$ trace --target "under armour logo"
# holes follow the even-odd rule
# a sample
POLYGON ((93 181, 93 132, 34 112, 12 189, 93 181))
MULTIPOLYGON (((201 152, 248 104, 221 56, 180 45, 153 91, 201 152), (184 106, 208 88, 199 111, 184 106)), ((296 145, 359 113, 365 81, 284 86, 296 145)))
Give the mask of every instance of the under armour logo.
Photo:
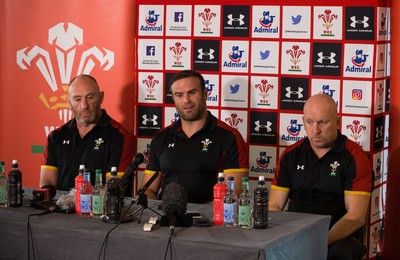
POLYGON ((173 143, 169 143, 168 146, 168 148, 173 148, 175 144, 173 143))
POLYGON ((214 59, 214 55, 213 55, 215 51, 214 49, 211 49, 207 52, 203 51, 203 48, 199 48, 201 49, 198 49, 199 54, 198 57, 199 59, 203 59, 204 56, 208 56, 210 60, 214 59))
POLYGON ((272 125, 272 123, 268 121, 267 120, 267 124, 265 125, 260 124, 260 121, 258 120, 253 123, 256 125, 254 129, 255 131, 259 132, 260 128, 264 128, 267 129, 267 132, 271 132, 272 130, 270 126, 272 125))
POLYGON ((227 16, 229 20, 228 19, 227 24, 232 25, 234 21, 237 22, 239 22, 239 25, 243 25, 244 23, 243 18, 244 20, 245 16, 241 14, 240 13, 239 18, 234 18, 232 14, 231 14, 227 16))
POLYGON ((376 128, 376 133, 375 137, 378 138, 383 136, 383 126, 382 125, 377 127, 376 128))
POLYGON ((293 91, 291 86, 287 87, 286 86, 286 91, 287 91, 285 95, 288 99, 289 98, 293 95, 297 95, 298 98, 302 98, 303 96, 302 92, 303 92, 304 89, 300 87, 299 87, 297 91, 294 90, 293 91))
POLYGON ((142 123, 143 125, 147 125, 147 123, 152 123, 153 126, 155 126, 159 123, 157 121, 158 117, 157 115, 153 115, 153 117, 152 118, 148 118, 147 114, 143 114, 145 115, 142 115, 142 119, 143 119, 142 123))
POLYGON ((362 24, 363 26, 363 28, 365 28, 369 27, 369 24, 367 23, 369 19, 369 17, 365 16, 363 16, 363 20, 360 20, 355 17, 357 16, 352 16, 351 18, 350 16, 350 20, 352 21, 350 24, 351 27, 355 28, 357 24, 362 24))
POLYGON ((63 144, 69 144, 70 142, 70 140, 63 140, 63 144))
POLYGON ((304 170, 304 167, 306 166, 302 165, 297 165, 297 170, 302 169, 300 170, 304 170))
POLYGON ((317 54, 319 58, 317 59, 318 63, 323 63, 324 60, 326 60, 330 61, 330 64, 332 64, 336 62, 337 61, 333 58, 337 55, 333 52, 330 52, 330 56, 326 55, 325 56, 323 52, 320 52, 317 54))

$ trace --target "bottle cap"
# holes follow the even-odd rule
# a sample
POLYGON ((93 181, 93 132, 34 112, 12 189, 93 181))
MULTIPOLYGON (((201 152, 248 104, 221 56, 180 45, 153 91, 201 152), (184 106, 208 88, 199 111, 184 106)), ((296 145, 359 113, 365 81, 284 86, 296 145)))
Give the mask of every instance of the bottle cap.
POLYGON ((0 165, 3 165, 4 167, 4 161, 0 161, 0 165))
POLYGON ((218 178, 222 178, 221 177, 223 178, 224 177, 224 173, 223 172, 219 172, 218 174, 218 178))
POLYGON ((101 174, 102 172, 102 170, 100 169, 96 169, 95 172, 97 175, 98 173, 101 174))
POLYGON ((248 182, 249 181, 248 177, 242 177, 242 182, 248 182))
POLYGON ((86 165, 82 164, 80 165, 79 166, 79 170, 82 170, 86 167, 84 166, 86 165))
POLYGON ((112 168, 111 166, 111 176, 116 176, 117 174, 117 167, 113 166, 112 168))
POLYGON ((18 168, 18 160, 14 159, 13 161, 12 159, 12 168, 18 168))
POLYGON ((234 181, 234 177, 233 176, 229 176, 228 179, 228 181, 234 181))
POLYGON ((259 176, 259 180, 258 178, 259 181, 264 181, 265 180, 264 176, 259 176))

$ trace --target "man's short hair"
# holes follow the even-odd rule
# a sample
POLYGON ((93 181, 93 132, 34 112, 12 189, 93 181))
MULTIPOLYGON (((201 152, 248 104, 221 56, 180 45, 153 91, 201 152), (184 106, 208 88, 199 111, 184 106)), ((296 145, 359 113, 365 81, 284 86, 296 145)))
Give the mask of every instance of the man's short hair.
POLYGON ((200 82, 201 88, 203 91, 205 88, 205 81, 203 76, 199 73, 195 71, 191 70, 183 70, 172 76, 172 77, 169 82, 169 88, 171 92, 171 87, 174 82, 181 79, 186 78, 193 77, 198 78, 200 82))

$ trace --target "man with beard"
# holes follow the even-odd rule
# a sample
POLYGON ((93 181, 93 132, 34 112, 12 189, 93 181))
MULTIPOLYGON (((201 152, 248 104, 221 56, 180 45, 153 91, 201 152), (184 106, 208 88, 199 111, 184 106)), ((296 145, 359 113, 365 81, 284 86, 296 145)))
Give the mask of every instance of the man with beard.
MULTIPOLYGON (((116 166, 119 172, 123 173, 133 158, 133 141, 132 137, 118 122, 111 118, 101 106, 104 98, 104 92, 100 90, 98 83, 92 76, 83 74, 77 76, 71 80, 68 87, 67 100, 75 117, 67 123, 51 132, 48 137, 44 153, 44 161, 42 162, 40 176, 40 186, 43 187, 50 185, 59 190, 68 190, 76 185, 74 181, 78 173, 79 165, 83 164, 91 174, 91 183, 94 185, 96 169, 101 169, 103 173, 110 172, 112 166, 116 166)), ((128 185, 126 194, 132 196, 132 185, 128 185)))
POLYGON ((146 192, 149 198, 153 199, 162 197, 162 190, 170 183, 174 182, 183 186, 188 191, 188 203, 207 203, 213 201, 213 187, 217 182, 218 172, 224 172, 226 181, 230 175, 234 177, 236 194, 239 195, 241 188, 241 181, 242 177, 248 176, 248 151, 242 136, 238 131, 215 117, 206 108, 207 93, 203 76, 197 72, 190 70, 184 70, 174 75, 171 79, 169 85, 173 100, 180 119, 156 133, 152 140, 146 169, 142 182, 143 186, 156 171, 161 172, 146 192))

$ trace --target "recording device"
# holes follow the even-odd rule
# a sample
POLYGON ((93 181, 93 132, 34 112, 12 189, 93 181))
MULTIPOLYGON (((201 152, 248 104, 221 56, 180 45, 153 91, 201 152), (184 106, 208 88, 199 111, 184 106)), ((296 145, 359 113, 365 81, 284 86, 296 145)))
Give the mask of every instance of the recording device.
POLYGON ((163 211, 165 215, 160 221, 160 225, 166 225, 169 220, 170 231, 172 235, 175 231, 175 226, 183 226, 187 227, 192 225, 193 221, 193 217, 189 214, 185 214, 187 209, 187 203, 188 197, 186 189, 182 185, 175 183, 169 183, 166 187, 163 193, 162 201, 163 205, 163 211))
MULTIPOLYGON (((106 207, 105 212, 106 210, 105 216, 101 219, 107 223, 116 223, 120 221, 121 215, 121 210, 123 203, 124 196, 127 186, 128 181, 132 178, 133 173, 144 160, 144 157, 142 153, 137 153, 133 158, 127 169, 123 175, 120 179, 116 179, 112 182, 107 183, 106 198, 106 207)), ((121 220, 121 222, 128 222, 134 219, 124 219, 126 220, 121 220)))
POLYGON ((43 210, 50 212, 61 212, 69 214, 75 212, 75 189, 72 189, 69 194, 65 194, 61 195, 59 199, 56 201, 53 200, 56 194, 56 189, 51 185, 45 185, 41 187, 43 188, 32 190, 33 197, 29 201, 29 205, 35 208, 43 210))

